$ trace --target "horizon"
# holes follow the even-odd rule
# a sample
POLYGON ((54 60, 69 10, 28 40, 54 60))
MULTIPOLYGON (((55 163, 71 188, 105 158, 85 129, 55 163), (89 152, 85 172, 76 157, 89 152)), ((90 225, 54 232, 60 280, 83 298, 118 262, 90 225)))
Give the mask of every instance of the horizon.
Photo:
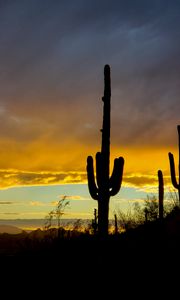
POLYGON ((11 1, 1 3, 0 16, 0 37, 1 41, 0 54, 0 123, 0 219, 31 218, 43 218, 53 209, 64 194, 70 202, 70 208, 66 210, 67 216, 80 219, 93 217, 94 208, 97 208, 97 202, 90 198, 87 185, 86 160, 89 155, 95 156, 96 152, 100 150, 101 142, 100 130, 102 126, 103 105, 101 99, 103 95, 103 66, 109 64, 111 68, 111 169, 115 157, 123 156, 125 161, 122 185, 119 193, 110 200, 110 219, 118 209, 125 211, 133 207, 133 202, 143 203, 148 194, 158 196, 158 170, 162 170, 164 176, 166 200, 173 187, 171 183, 168 153, 172 152, 175 159, 175 165, 178 166, 178 139, 177 126, 180 122, 179 116, 180 106, 180 92, 179 79, 180 75, 179 56, 180 46, 179 25, 180 2, 167 0, 137 1, 96 1, 61 1, 39 0, 25 1, 21 0, 11 1))

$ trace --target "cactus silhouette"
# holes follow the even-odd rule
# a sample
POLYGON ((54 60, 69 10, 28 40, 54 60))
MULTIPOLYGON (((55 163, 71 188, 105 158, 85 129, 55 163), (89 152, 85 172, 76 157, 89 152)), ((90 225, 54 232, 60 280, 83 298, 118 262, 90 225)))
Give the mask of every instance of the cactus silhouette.
POLYGON ((94 219, 92 219, 92 225, 93 233, 96 234, 98 227, 98 221, 97 223, 98 218, 97 214, 97 210, 95 207, 94 212, 94 219))
POLYGON ((179 178, 177 183, 176 177, 175 166, 174 162, 174 158, 173 154, 169 152, 169 160, 170 164, 171 178, 172 183, 174 187, 174 188, 178 190, 179 200, 180 203, 180 125, 177 126, 178 134, 178 138, 179 154, 179 167, 178 165, 179 171, 178 169, 179 173, 179 178))
POLYGON ((159 219, 161 219, 162 221, 163 217, 163 209, 164 193, 164 185, 163 174, 161 170, 158 170, 158 174, 159 188, 159 219))
POLYGON ((118 229, 117 216, 118 215, 114 214, 114 223, 115 229, 114 233, 117 234, 118 234, 118 229))
POLYGON ((92 156, 88 156, 87 161, 87 169, 88 185, 90 194, 92 198, 98 201, 98 231, 101 236, 106 236, 108 233, 108 223, 109 207, 109 203, 110 197, 115 195, 119 192, 121 185, 123 173, 124 159, 121 157, 115 159, 114 164, 113 171, 111 177, 109 176, 110 170, 110 112, 111 104, 110 106, 111 92, 111 88, 110 69, 109 65, 105 65, 104 70, 104 95, 102 98, 103 104, 103 128, 101 129, 102 137, 101 152, 97 152, 96 157, 96 182, 94 171, 93 160, 92 156))

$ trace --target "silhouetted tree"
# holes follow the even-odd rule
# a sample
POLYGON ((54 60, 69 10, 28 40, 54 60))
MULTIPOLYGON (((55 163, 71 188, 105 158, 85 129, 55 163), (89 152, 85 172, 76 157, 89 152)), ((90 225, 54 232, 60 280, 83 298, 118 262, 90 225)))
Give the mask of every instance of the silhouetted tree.
POLYGON ((63 196, 58 202, 56 208, 54 212, 54 215, 57 221, 58 232, 58 236, 59 236, 60 226, 60 222, 61 218, 64 214, 66 212, 64 212, 66 208, 69 204, 69 201, 66 200, 67 196, 63 196))
POLYGON ((135 220, 135 215, 130 208, 126 212, 121 210, 122 209, 118 209, 117 213, 118 217, 118 223, 120 231, 120 232, 122 231, 126 231, 137 226, 136 219, 135 220))
POLYGON ((174 158, 173 154, 169 152, 170 169, 171 173, 171 180, 174 187, 174 188, 178 190, 179 200, 179 204, 180 202, 180 125, 177 126, 178 134, 178 138, 179 154, 179 164, 178 168, 179 174, 178 182, 177 183, 175 169, 174 158))
POLYGON ((147 199, 144 202, 144 211, 146 214, 148 222, 149 221, 153 221, 157 219, 158 218, 159 210, 159 206, 158 201, 156 196, 154 195, 151 196, 147 195, 147 199))
MULTIPOLYGON (((141 215, 143 211, 144 213, 145 219, 146 217, 148 221, 153 221, 157 219, 162 215, 164 219, 172 210, 177 207, 178 197, 177 193, 175 192, 170 191, 168 196, 167 194, 165 201, 163 196, 163 207, 160 208, 160 205, 159 200, 156 195, 147 195, 147 199, 145 199, 143 205, 140 206, 137 202, 137 207, 139 207, 139 211, 138 216, 139 214, 139 220, 141 219, 141 215)), ((158 188, 162 191, 159 193, 162 193, 164 189, 162 185, 161 187, 158 188)), ((162 195, 159 196, 162 197, 162 195)), ((162 201, 161 199, 160 203, 162 201)), ((162 181, 160 184, 161 185, 162 181)))
POLYGON ((57 222, 58 234, 59 237, 60 223, 61 217, 64 215, 66 207, 69 206, 69 201, 66 200, 67 196, 63 196, 58 202, 56 206, 55 210, 51 210, 45 218, 45 228, 46 230, 51 228, 52 226, 52 222, 54 218, 57 222))
POLYGON ((101 98, 104 104, 103 111, 103 127, 101 131, 102 133, 102 139, 101 152, 97 152, 96 157, 96 183, 95 180, 94 169, 93 164, 93 160, 92 156, 88 156, 87 161, 87 171, 89 192, 90 192, 92 198, 98 201, 98 231, 101 236, 106 236, 108 233, 108 225, 109 203, 110 197, 115 195, 119 192, 121 185, 123 173, 124 160, 123 157, 116 158, 114 162, 114 168, 111 177, 109 177, 110 153, 110 105, 111 91, 110 72, 110 68, 108 64, 104 68, 104 96, 101 98))
POLYGON ((54 215, 54 211, 50 211, 46 217, 45 215, 45 227, 44 225, 45 230, 47 230, 51 228, 52 224, 53 217, 54 215))
POLYGON ((144 205, 140 205, 140 203, 136 201, 133 205, 133 216, 135 220, 135 222, 137 225, 142 224, 146 221, 147 221, 146 216, 147 218, 146 213, 146 212, 144 208, 144 205))
POLYGON ((169 212, 173 210, 174 208, 179 206, 179 203, 178 194, 176 190, 177 189, 170 189, 168 195, 169 204, 168 207, 169 205, 168 210, 169 212))

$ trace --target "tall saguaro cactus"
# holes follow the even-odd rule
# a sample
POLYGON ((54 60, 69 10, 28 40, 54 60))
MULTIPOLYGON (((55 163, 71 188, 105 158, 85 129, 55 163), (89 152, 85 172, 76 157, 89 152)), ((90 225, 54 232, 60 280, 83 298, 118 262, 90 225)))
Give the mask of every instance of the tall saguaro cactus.
POLYGON ((175 188, 178 190, 179 200, 179 204, 180 202, 180 125, 177 126, 178 133, 178 137, 179 153, 179 163, 178 167, 179 175, 178 181, 177 183, 176 177, 175 166, 174 162, 174 158, 173 154, 169 152, 170 169, 171 173, 171 180, 174 187, 175 188))
POLYGON ((121 157, 115 159, 113 171, 111 177, 110 176, 110 127, 110 110, 111 106, 110 104, 111 94, 111 90, 110 69, 109 65, 105 65, 104 70, 104 96, 101 98, 104 104, 103 109, 103 120, 102 137, 101 152, 97 152, 96 157, 96 182, 94 171, 93 160, 92 156, 88 156, 87 161, 87 169, 88 185, 90 194, 92 198, 98 201, 98 231, 101 236, 104 236, 108 234, 108 225, 109 203, 110 197, 115 195, 119 192, 121 185, 123 173, 124 159, 121 157))

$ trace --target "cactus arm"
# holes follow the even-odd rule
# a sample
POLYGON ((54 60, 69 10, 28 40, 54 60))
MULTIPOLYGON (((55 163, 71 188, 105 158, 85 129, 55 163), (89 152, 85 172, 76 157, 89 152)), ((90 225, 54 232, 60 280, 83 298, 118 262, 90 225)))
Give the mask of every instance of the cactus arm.
POLYGON ((95 182, 94 171, 93 162, 93 158, 90 156, 88 156, 87 161, 87 171, 88 183, 89 191, 91 196, 94 200, 98 200, 99 199, 98 194, 98 189, 95 182))
POLYGON ((98 187, 101 188, 103 180, 103 161, 102 154, 101 152, 97 152, 96 155, 96 179, 98 187))
POLYGON ((176 179, 175 170, 174 157, 172 153, 169 153, 170 170, 171 174, 171 178, 173 186, 177 189, 179 189, 179 186, 176 179))
POLYGON ((112 174, 110 178, 109 184, 110 192, 109 190, 109 195, 112 196, 116 195, 119 191, 121 186, 123 174, 124 160, 124 158, 123 157, 119 157, 114 160, 114 166, 112 174))
POLYGON ((116 176, 116 172, 118 171, 119 167, 119 158, 115 158, 117 159, 114 159, 114 164, 112 174, 110 178, 109 179, 109 187, 112 188, 114 180, 116 176))

